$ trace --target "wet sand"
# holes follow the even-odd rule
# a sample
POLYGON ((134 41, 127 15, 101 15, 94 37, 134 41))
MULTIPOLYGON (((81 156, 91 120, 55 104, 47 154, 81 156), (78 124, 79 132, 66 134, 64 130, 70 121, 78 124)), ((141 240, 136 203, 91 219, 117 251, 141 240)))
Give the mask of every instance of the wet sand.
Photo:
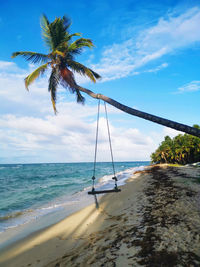
POLYGON ((172 167, 165 165, 155 166, 133 175, 125 185, 121 187, 122 192, 104 195, 98 202, 98 209, 95 203, 70 216, 56 224, 33 234, 21 241, 9 247, 0 253, 0 266, 71 266, 174 266, 200 266, 200 168, 194 167, 172 167))

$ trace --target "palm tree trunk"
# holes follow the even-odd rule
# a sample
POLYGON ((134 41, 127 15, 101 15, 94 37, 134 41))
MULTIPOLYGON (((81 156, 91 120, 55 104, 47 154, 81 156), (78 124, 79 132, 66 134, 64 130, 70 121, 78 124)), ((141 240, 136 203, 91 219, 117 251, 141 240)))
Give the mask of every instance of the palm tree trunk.
POLYGON ((181 131, 194 136, 199 137, 200 137, 200 130, 196 128, 186 125, 176 122, 166 119, 153 115, 140 111, 137 110, 124 105, 108 97, 101 94, 96 94, 93 92, 87 89, 80 86, 77 86, 77 89, 85 93, 94 98, 99 99, 100 99, 121 110, 127 113, 153 122, 158 124, 163 125, 167 127, 172 128, 176 130, 181 131))

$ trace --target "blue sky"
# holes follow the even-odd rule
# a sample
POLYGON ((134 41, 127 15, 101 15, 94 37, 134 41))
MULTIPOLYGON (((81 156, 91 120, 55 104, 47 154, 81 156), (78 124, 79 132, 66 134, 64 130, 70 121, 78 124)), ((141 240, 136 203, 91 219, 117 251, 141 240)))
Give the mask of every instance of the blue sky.
MULTIPOLYGON (((83 37, 92 39, 95 45, 94 49, 85 50, 83 54, 77 57, 78 61, 92 68, 102 76, 102 80, 95 84, 80 76, 76 76, 77 81, 83 86, 92 90, 97 93, 101 93, 129 106, 146 112, 190 125, 200 124, 199 115, 200 81, 200 6, 199 1, 83 1, 28 1, 7 1, 1 1, 0 22, 1 37, 0 48, 0 95, 1 99, 0 120, 0 163, 63 162, 92 161, 94 152, 95 125, 97 106, 97 102, 86 95, 86 106, 76 105, 74 97, 60 87, 57 107, 59 112, 56 117, 51 106, 50 97, 47 91, 48 77, 44 77, 31 86, 29 94, 24 88, 24 78, 36 67, 19 58, 11 59, 12 52, 19 51, 27 51, 48 52, 41 38, 40 21, 41 14, 45 13, 51 22, 57 16, 68 15, 72 21, 71 32, 81 32, 83 37)), ((174 136, 179 132, 123 113, 108 106, 115 161, 148 160, 165 135, 174 136)), ((98 161, 110 160, 109 148, 106 134, 104 113, 102 113, 98 161)))

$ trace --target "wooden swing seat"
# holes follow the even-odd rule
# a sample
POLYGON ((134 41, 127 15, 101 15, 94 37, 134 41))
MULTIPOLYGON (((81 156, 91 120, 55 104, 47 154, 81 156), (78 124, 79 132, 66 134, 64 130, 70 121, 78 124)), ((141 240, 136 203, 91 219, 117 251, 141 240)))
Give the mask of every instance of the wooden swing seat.
POLYGON ((89 195, 93 195, 107 193, 114 193, 121 192, 121 189, 115 188, 117 189, 105 190, 93 190, 88 192, 89 195))

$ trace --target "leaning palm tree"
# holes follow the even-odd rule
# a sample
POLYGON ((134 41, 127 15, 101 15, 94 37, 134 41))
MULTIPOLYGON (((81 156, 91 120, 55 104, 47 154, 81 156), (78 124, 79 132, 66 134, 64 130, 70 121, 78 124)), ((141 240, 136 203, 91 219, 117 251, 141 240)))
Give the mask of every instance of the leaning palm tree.
POLYGON ((71 24, 70 19, 65 16, 62 18, 56 18, 51 24, 44 14, 41 18, 42 35, 46 44, 49 49, 49 53, 45 54, 34 52, 26 51, 18 52, 14 52, 11 57, 21 56, 32 63, 42 63, 42 65, 36 69, 29 75, 25 79, 25 86, 27 90, 30 84, 34 82, 40 75, 45 74, 43 73, 51 67, 51 73, 49 78, 49 82, 48 89, 51 94, 51 99, 54 111, 56 114, 56 101, 57 89, 59 84, 68 89, 71 93, 75 93, 77 98, 77 102, 84 103, 84 98, 81 94, 77 84, 74 78, 73 72, 81 74, 87 76, 94 82, 101 76, 89 68, 78 62, 74 59, 76 55, 82 52, 83 48, 87 47, 91 48, 94 46, 91 39, 79 38, 72 42, 72 38, 76 36, 81 36, 80 33, 69 34, 69 28, 71 24))
POLYGON ((76 36, 81 37, 79 33, 69 34, 69 28, 71 24, 69 19, 67 17, 57 18, 51 23, 50 23, 44 14, 41 19, 41 25, 43 38, 49 49, 49 54, 44 54, 32 52, 16 52, 12 54, 12 57, 21 56, 33 63, 42 63, 42 65, 25 78, 25 83, 26 89, 32 83, 49 68, 51 68, 51 73, 49 79, 49 85, 48 89, 51 94, 51 99, 55 114, 56 112, 56 98, 58 85, 60 84, 66 88, 72 93, 76 93, 77 101, 78 102, 84 103, 84 97, 80 94, 83 92, 94 98, 102 100, 127 113, 174 129, 180 131, 199 137, 200 137, 200 129, 166 119, 150 114, 128 107, 108 97, 101 94, 97 94, 89 90, 78 85, 74 78, 74 73, 78 73, 87 76, 94 82, 101 77, 100 75, 83 65, 75 61, 75 56, 82 52, 83 48, 87 47, 92 48, 94 45, 90 39, 80 38, 72 42, 72 38, 76 36))

